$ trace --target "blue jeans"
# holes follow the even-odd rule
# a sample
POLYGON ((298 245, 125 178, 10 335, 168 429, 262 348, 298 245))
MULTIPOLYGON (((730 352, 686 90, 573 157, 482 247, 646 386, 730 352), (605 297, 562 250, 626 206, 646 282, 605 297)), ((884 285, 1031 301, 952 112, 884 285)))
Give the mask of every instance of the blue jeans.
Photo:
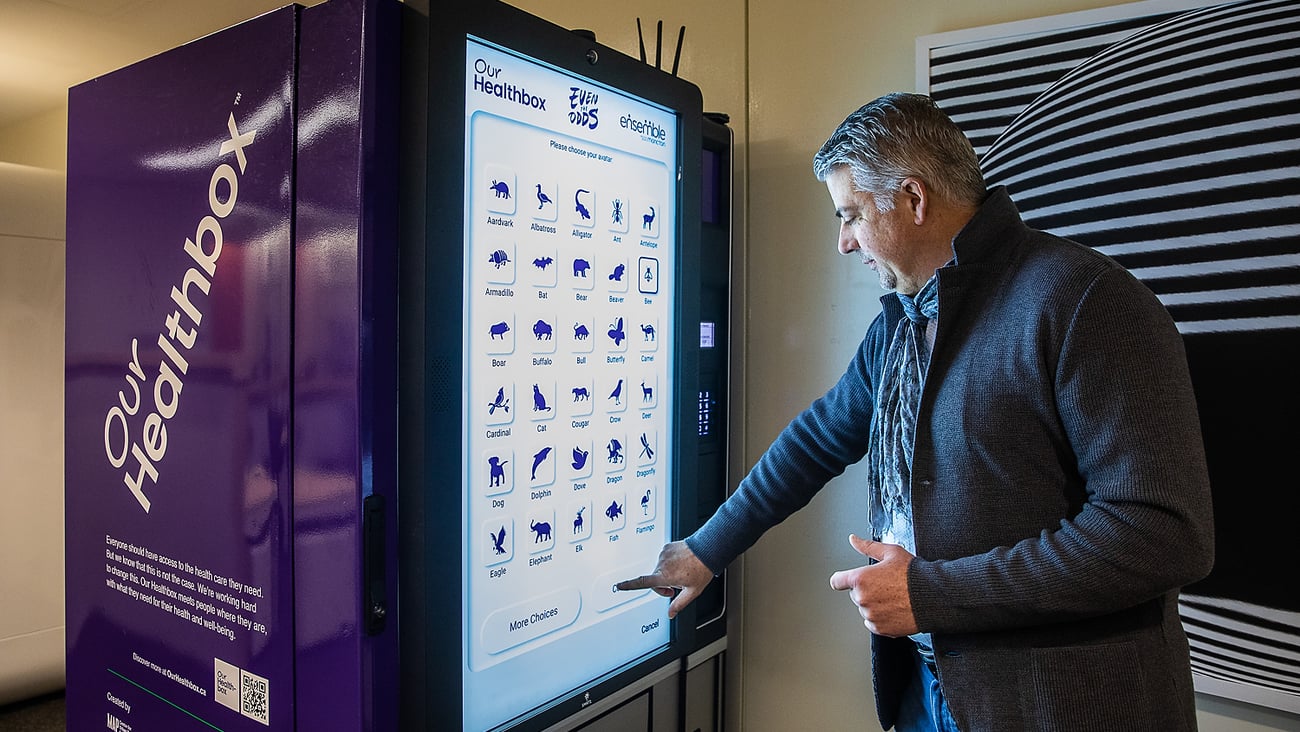
POLYGON ((919 655, 913 653, 914 669, 912 680, 903 696, 894 728, 895 732, 960 732, 948 708, 938 680, 929 666, 922 661, 919 655))

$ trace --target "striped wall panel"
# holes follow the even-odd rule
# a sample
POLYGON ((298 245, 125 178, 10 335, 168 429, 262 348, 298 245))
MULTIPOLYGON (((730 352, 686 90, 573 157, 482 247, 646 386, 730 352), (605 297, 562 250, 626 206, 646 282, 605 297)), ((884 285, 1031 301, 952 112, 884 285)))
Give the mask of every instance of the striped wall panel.
POLYGON ((1211 577, 1187 589, 1179 606, 1192 648, 1196 689, 1300 714, 1300 597, 1292 580, 1300 553, 1293 539, 1295 516, 1300 515, 1300 481, 1294 463, 1300 370, 1300 0, 1254 0, 1189 8, 1166 2, 1145 2, 1094 12, 918 39, 918 59, 929 66, 920 83, 972 138, 990 185, 1006 185, 1029 225, 1077 240, 1113 257, 1146 283, 1166 305, 1184 338, 1198 401, 1214 494, 1218 550, 1211 577))

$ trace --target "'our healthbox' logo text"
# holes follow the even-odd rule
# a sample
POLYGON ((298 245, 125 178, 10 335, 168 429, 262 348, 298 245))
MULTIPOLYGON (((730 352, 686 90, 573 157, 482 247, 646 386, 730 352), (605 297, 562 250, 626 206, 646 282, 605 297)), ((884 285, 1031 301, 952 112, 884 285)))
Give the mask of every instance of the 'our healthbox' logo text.
POLYGON ((475 60, 474 65, 475 73, 473 83, 473 89, 482 93, 509 101, 541 111, 546 111, 546 99, 529 93, 526 88, 502 81, 500 76, 503 69, 480 58, 475 60))
POLYGON ((170 289, 171 311, 165 316, 155 343, 161 353, 151 391, 148 385, 150 375, 140 357, 138 338, 132 338, 125 379, 132 393, 129 399, 125 390, 118 390, 118 403, 107 410, 102 432, 106 459, 115 470, 122 470, 123 482, 144 512, 148 513, 152 505, 146 491, 159 482, 160 471, 168 448, 169 424, 179 413, 183 389, 189 366, 187 356, 199 337, 205 310, 211 305, 213 280, 223 247, 224 236, 221 222, 237 208, 240 178, 248 164, 245 148, 252 144, 258 130, 240 130, 232 112, 226 123, 229 138, 220 144, 218 158, 231 156, 238 170, 227 161, 215 166, 208 183, 207 211, 201 213, 192 239, 186 238, 182 248, 192 265, 170 289), (152 395, 152 410, 145 402, 152 395))
POLYGON ((599 122, 598 117, 598 101, 600 96, 596 93, 576 86, 569 88, 571 92, 569 98, 570 103, 569 120, 572 124, 593 130, 597 128, 599 122))

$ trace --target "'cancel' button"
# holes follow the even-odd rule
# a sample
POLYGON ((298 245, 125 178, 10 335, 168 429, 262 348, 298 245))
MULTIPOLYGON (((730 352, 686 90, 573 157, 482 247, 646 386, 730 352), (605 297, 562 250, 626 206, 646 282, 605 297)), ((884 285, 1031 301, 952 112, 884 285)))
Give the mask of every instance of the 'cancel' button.
POLYGON ((566 588, 493 612, 485 621, 482 628, 482 638, 484 649, 488 654, 496 654, 568 626, 576 620, 581 606, 581 598, 577 589, 566 588))

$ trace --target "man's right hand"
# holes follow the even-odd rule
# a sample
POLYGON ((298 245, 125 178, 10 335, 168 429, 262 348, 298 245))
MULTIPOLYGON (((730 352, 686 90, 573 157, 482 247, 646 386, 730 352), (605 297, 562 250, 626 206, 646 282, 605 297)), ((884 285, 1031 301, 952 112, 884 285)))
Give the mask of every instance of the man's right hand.
POLYGON ((653 573, 617 583, 614 588, 621 591, 628 590, 651 589, 662 596, 673 598, 668 611, 669 618, 673 618, 699 595, 714 577, 712 571, 702 563, 684 542, 676 541, 665 545, 660 552, 657 565, 653 573))

